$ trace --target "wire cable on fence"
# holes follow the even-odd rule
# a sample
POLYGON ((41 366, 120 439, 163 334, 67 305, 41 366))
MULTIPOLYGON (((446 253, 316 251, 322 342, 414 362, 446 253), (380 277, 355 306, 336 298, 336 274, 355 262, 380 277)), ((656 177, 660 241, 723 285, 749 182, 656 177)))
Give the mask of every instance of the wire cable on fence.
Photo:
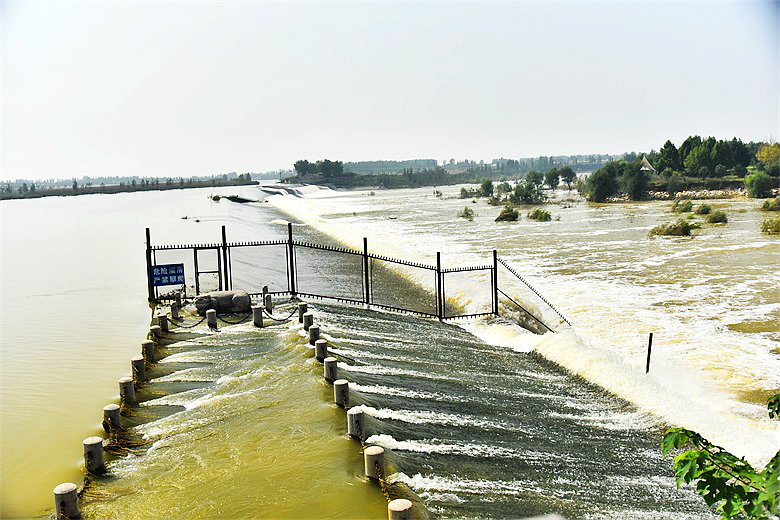
POLYGON ((570 325, 571 324, 559 311, 532 286, 518 273, 501 258, 496 259, 517 278, 524 284, 533 292, 565 322, 570 325))

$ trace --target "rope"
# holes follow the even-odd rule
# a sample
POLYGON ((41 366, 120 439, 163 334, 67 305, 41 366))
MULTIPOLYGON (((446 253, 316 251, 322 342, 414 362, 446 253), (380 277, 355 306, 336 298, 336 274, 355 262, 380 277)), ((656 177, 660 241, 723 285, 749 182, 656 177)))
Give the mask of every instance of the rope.
POLYGON ((178 328, 182 328, 186 329, 193 328, 200 324, 207 319, 206 318, 205 315, 201 320, 196 323, 192 325, 184 325, 175 323, 172 319, 169 319, 169 325, 173 325, 177 327, 178 328))
POLYGON ((271 320, 273 321, 280 322, 284 322, 290 319, 297 311, 299 310, 295 309, 285 318, 281 319, 274 318, 266 309, 263 309, 264 314, 271 320))
POLYGON ((217 316, 217 319, 225 323, 232 325, 236 325, 242 323, 248 319, 252 314, 251 311, 249 314, 240 320, 236 322, 232 322, 221 317, 217 316))

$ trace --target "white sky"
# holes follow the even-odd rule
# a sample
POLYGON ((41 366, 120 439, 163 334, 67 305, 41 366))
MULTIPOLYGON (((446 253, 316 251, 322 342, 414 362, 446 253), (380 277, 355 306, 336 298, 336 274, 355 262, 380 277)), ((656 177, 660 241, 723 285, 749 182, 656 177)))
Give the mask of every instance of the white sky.
POLYGON ((505 2, 499 3, 161 2, 1 2, 0 178, 7 180, 113 175, 174 177, 290 168, 296 159, 366 160, 428 158, 485 159, 657 149, 669 138, 678 145, 689 134, 762 141, 780 136, 780 2, 505 2))

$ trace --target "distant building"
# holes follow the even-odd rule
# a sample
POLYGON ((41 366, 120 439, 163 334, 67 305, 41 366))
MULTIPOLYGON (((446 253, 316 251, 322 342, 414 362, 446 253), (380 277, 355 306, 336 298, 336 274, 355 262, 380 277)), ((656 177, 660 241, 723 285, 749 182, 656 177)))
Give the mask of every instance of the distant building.
POLYGON ((646 157, 647 156, 643 156, 641 163, 641 166, 640 171, 644 171, 650 174, 654 174, 657 173, 655 168, 650 164, 646 157))

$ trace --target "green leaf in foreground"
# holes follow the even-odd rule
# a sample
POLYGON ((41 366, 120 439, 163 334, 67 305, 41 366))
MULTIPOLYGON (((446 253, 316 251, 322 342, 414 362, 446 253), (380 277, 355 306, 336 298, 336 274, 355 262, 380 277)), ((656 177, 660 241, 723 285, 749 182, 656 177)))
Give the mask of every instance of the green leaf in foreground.
MULTIPOLYGON (((714 445, 697 433, 683 428, 671 428, 665 433, 661 445, 664 457, 687 446, 692 448, 677 455, 674 460, 674 469, 678 487, 687 484, 695 484, 696 492, 725 519, 733 518, 750 519, 767 519, 780 514, 780 451, 778 451, 762 471, 757 471, 743 458, 739 458, 719 446, 714 445)), ((770 417, 780 417, 780 393, 769 399, 768 409, 770 417)))

